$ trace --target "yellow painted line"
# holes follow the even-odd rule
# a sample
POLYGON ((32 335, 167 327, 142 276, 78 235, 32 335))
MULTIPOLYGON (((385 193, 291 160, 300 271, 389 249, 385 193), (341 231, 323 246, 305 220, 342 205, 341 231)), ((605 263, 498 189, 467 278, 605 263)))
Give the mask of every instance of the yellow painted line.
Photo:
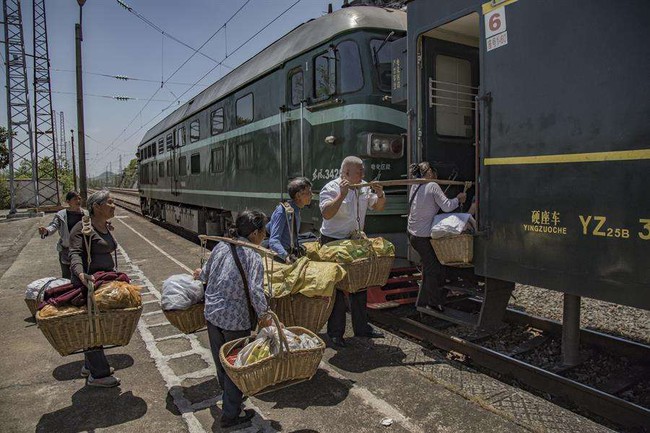
POLYGON ((491 1, 483 4, 482 7, 482 11, 484 15, 494 10, 516 2, 519 0, 506 0, 501 2, 497 1, 491 1))
POLYGON ((544 155, 530 156, 512 157, 484 158, 484 165, 488 166, 503 165, 538 164, 571 163, 617 161, 650 159, 650 149, 642 149, 640 150, 614 151, 606 152, 581 153, 567 154, 544 155))

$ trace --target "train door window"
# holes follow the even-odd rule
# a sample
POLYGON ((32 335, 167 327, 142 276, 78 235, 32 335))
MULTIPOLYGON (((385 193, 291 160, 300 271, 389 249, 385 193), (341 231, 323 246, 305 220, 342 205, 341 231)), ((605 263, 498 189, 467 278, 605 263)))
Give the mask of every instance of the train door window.
POLYGON ((336 49, 336 62, 338 69, 339 93, 343 94, 358 91, 363 87, 363 76, 358 46, 355 41, 350 40, 339 43, 336 49))
POLYGON ((165 167, 164 162, 160 162, 159 164, 158 162, 158 174, 159 178, 161 178, 165 176, 165 167))
POLYGON ((238 144, 236 149, 237 163, 237 168, 241 170, 252 169, 254 166, 253 143, 254 142, 250 141, 249 142, 238 144))
POLYGON ((318 100, 328 99, 330 95, 335 94, 336 84, 336 77, 335 56, 333 50, 329 50, 329 51, 318 56, 314 60, 314 98, 318 100))
POLYGON ((254 94, 250 93, 236 100, 236 125, 243 125, 249 123, 253 120, 253 95, 254 94))
POLYGON ((223 146, 216 148, 212 149, 211 154, 211 173, 220 173, 224 171, 225 167, 225 150, 223 146))
POLYGON ((432 103, 435 107, 436 129, 438 135, 469 138, 473 135, 473 110, 475 90, 472 86, 472 68, 469 60, 438 54, 435 58, 435 80, 430 78, 430 92, 432 103))
POLYGON ((183 126, 177 129, 177 139, 176 143, 178 147, 182 147, 186 144, 186 140, 185 127, 183 126))
POLYGON ((168 133, 166 137, 166 147, 168 151, 171 151, 173 147, 173 137, 172 133, 168 133))
POLYGON ((200 123, 198 119, 193 121, 192 121, 190 125, 190 142, 195 142, 199 140, 200 136, 200 123))
POLYGON ((180 176, 186 176, 187 174, 187 160, 186 156, 181 156, 178 161, 178 172, 180 176))
POLYGON ((303 73, 302 68, 297 68, 290 72, 289 78, 291 95, 291 105, 296 106, 300 104, 304 99, 304 77, 303 73))
POLYGON ((164 150, 165 150, 164 139, 162 138, 161 137, 158 141, 158 154, 163 154, 164 150))
POLYGON ((224 132, 224 108, 220 108, 211 112, 211 135, 215 135, 224 132))
POLYGON ((200 155, 201 154, 197 153, 196 154, 192 154, 190 160, 190 170, 191 174, 199 174, 201 170, 200 167, 200 155))

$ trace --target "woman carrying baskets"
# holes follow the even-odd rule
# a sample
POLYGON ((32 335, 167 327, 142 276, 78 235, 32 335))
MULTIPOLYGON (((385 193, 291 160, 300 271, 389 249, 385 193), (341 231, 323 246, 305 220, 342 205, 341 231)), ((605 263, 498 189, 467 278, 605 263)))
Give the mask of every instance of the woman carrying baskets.
MULTIPOLYGON (((222 345, 229 341, 248 336, 256 325, 258 316, 260 327, 269 326, 272 322, 263 288, 263 280, 264 270, 261 256, 252 249, 223 242, 214 247, 208 260, 202 269, 195 270, 195 276, 207 284, 205 292, 205 312, 211 349, 217 371, 217 377, 223 392, 223 406, 220 424, 223 428, 235 426, 249 421, 255 414, 252 410, 242 410, 243 394, 226 374, 219 357, 219 352, 222 345)), ((263 212, 246 210, 239 215, 230 233, 233 238, 259 245, 266 236, 266 217, 263 212)))
MULTIPOLYGON (((103 190, 91 194, 86 201, 92 229, 89 235, 83 232, 83 222, 78 222, 70 232, 70 259, 71 281, 74 286, 94 282, 93 273, 101 271, 114 271, 116 264, 113 257, 118 245, 109 230, 109 221, 115 214, 115 205, 109 191, 103 190), (87 242, 90 247, 88 251, 87 242)), ((112 374, 114 370, 110 365, 101 346, 84 351, 85 363, 81 370, 81 375, 87 378, 87 385, 98 387, 114 387, 120 385, 120 380, 112 374)))
MULTIPOLYGON (((466 199, 466 193, 459 193, 456 198, 448 199, 438 184, 434 182, 424 184, 412 185, 409 196, 408 236, 411 245, 420 255, 422 266, 422 284, 416 303, 419 306, 429 307, 443 312, 446 293, 443 283, 441 265, 434 251, 430 241, 431 237, 431 229, 435 215, 441 210, 445 212, 450 212, 458 207, 460 203, 464 203, 466 199)), ((410 168, 411 175, 416 178, 437 179, 437 171, 427 162, 422 162, 418 164, 412 164, 410 168)))

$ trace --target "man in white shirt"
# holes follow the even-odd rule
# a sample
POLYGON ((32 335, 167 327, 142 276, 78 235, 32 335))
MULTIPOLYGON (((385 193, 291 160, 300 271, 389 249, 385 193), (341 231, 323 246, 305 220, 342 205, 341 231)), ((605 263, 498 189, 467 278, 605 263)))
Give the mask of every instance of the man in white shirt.
MULTIPOLYGON (((343 160, 340 171, 340 177, 326 184, 320 192, 320 209, 324 220, 321 229, 321 245, 336 240, 349 239, 358 231, 363 231, 366 213, 368 208, 380 211, 384 209, 386 200, 382 186, 372 183, 367 187, 352 189, 348 185, 363 183, 364 169, 363 162, 359 157, 349 156, 343 160)), ((354 333, 356 337, 379 338, 383 337, 382 333, 375 331, 368 325, 368 319, 366 307, 367 297, 366 289, 355 293, 349 293, 350 308, 354 333)), ((335 298, 334 306, 327 325, 327 332, 334 346, 345 347, 345 342, 343 336, 345 329, 345 294, 337 289, 334 294, 335 298)))

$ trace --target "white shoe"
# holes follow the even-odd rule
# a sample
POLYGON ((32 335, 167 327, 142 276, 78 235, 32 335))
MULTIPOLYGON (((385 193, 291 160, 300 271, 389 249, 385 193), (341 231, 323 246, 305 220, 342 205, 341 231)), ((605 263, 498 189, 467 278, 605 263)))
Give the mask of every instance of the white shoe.
POLYGON ((85 382, 88 386, 108 388, 115 387, 121 384, 120 379, 114 376, 109 376, 102 378, 95 379, 90 374, 85 382))
MULTIPOLYGON (((89 377, 90 375, 90 370, 85 367, 85 365, 83 365, 81 369, 80 374, 83 377, 89 377)), ((110 367, 110 374, 112 375, 114 372, 115 371, 113 367, 110 367)))

